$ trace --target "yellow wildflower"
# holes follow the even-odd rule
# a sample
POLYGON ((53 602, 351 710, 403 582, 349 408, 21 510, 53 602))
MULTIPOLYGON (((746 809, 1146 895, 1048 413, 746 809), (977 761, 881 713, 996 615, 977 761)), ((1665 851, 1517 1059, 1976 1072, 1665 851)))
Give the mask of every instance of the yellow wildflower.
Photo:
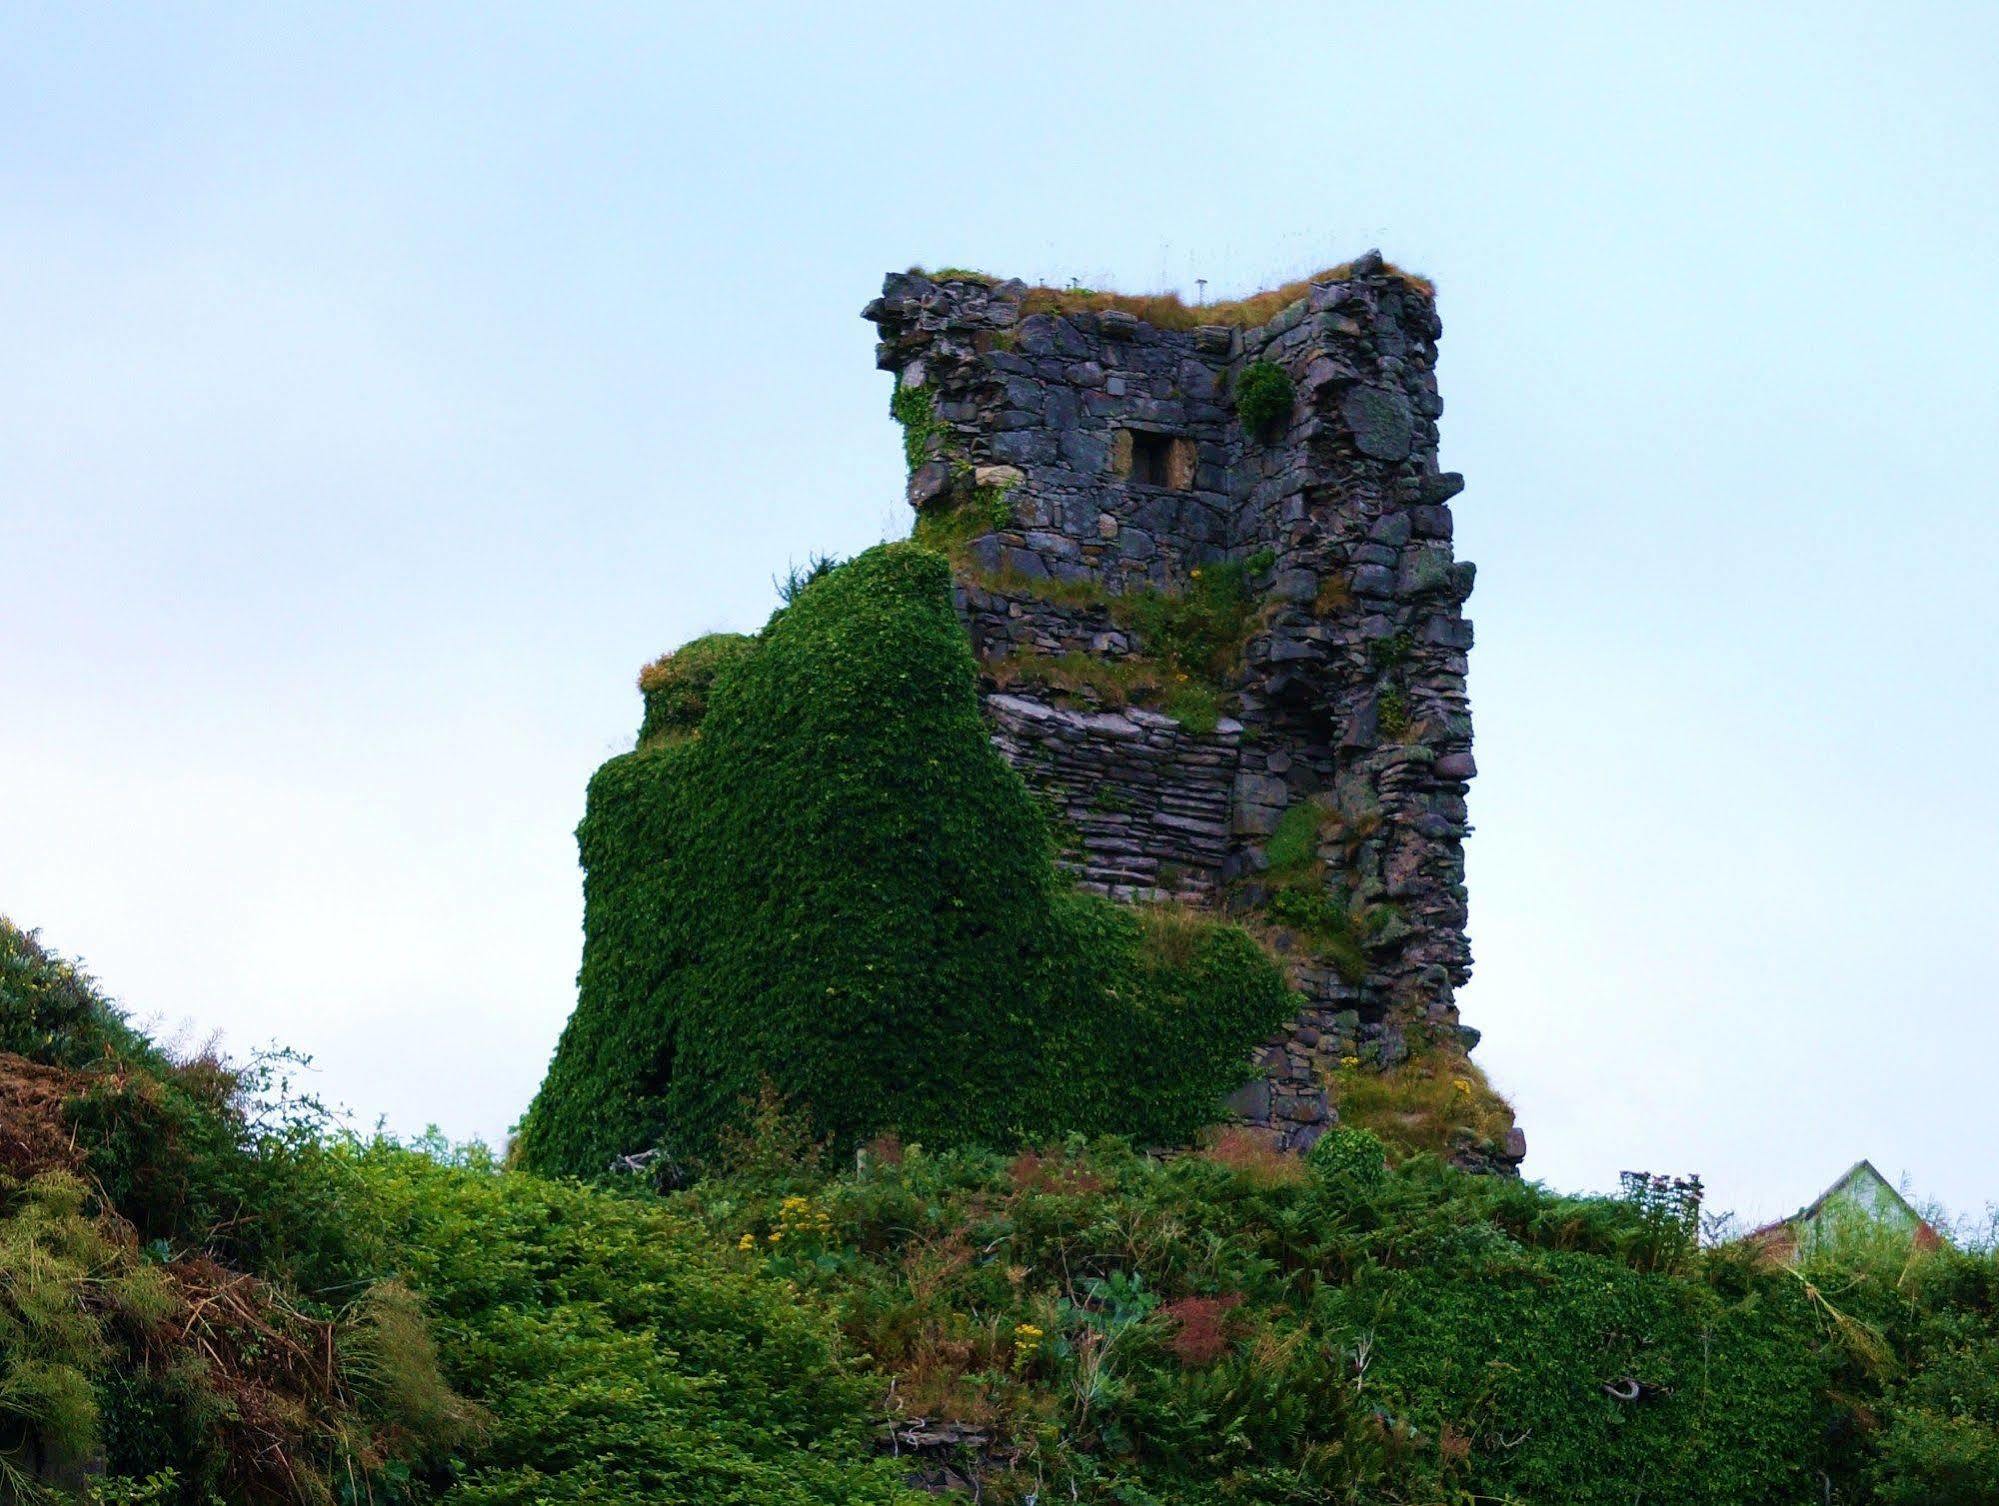
POLYGON ((738 1241, 737 1250, 748 1252, 754 1249, 756 1243, 754 1234, 745 1232, 738 1241))
POLYGON ((1339 1059, 1341 1068, 1357 1068, 1360 1064, 1360 1059, 1356 1056, 1350 1054, 1339 1059))
POLYGON ((1462 1095, 1469 1096, 1472 1090, 1470 1082, 1463 1077, 1452 1078, 1452 1085, 1455 1091, 1462 1095))
POLYGON ((1037 1352, 1045 1331, 1035 1324, 1022 1322, 1014 1328, 1013 1356, 1014 1364, 1018 1366, 1026 1364, 1037 1352))

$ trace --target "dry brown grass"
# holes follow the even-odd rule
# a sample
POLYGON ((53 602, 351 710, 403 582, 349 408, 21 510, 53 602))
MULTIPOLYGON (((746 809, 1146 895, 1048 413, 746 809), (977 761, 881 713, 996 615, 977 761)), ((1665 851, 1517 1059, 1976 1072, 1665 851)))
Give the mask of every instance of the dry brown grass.
POLYGON ((1001 1409, 988 1378, 1005 1372, 1012 1358, 1012 1331, 1002 1332, 999 1318, 962 1311, 955 1300, 956 1288, 978 1257, 962 1227, 915 1241, 903 1254, 900 1266, 907 1293, 894 1312, 870 1322, 849 1318, 848 1336, 896 1375, 892 1407, 908 1416, 985 1427, 995 1424, 1001 1409))
POLYGON ((1231 1127, 1220 1129, 1199 1153, 1201 1159, 1226 1167, 1252 1187, 1265 1190, 1297 1184, 1305 1178, 1306 1170, 1303 1158, 1284 1153, 1245 1129, 1231 1127))
POLYGON ((1315 612, 1322 617, 1333 616, 1350 608, 1356 603, 1349 578, 1344 573, 1326 576, 1320 585, 1314 601, 1315 612))
POLYGON ((64 1101, 82 1094, 89 1082, 82 1074, 40 1064, 10 1053, 0 1053, 0 1172, 23 1181, 48 1170, 81 1171, 84 1157, 63 1114, 64 1101))
MULTIPOLYGON (((1107 290, 1039 286, 1029 289, 1022 302, 1022 314, 1123 311, 1161 329, 1186 330, 1209 324, 1252 329, 1266 323, 1290 304, 1306 296, 1313 285, 1343 280, 1353 275, 1353 263, 1343 263, 1299 280, 1233 300, 1189 305, 1176 293, 1128 294, 1107 290)), ((1385 261, 1381 272, 1426 298, 1434 297, 1434 283, 1385 261)))

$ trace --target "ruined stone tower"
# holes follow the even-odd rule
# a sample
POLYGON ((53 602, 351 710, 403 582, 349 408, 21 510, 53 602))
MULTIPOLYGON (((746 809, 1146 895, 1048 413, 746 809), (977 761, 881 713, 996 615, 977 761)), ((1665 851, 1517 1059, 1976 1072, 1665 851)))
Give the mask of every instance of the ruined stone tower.
MULTIPOLYGON (((1370 256, 1303 284, 1261 324, 1197 323, 1204 311, 1119 300, 961 274, 892 274, 864 315, 879 327, 878 366, 895 374, 919 527, 950 548, 996 744, 1055 808, 1079 882, 1124 899, 1176 898, 1225 910, 1261 927, 1288 957, 1306 1009, 1258 1058, 1266 1075, 1231 1103, 1239 1118, 1286 1149, 1310 1145, 1330 1119, 1324 1085, 1341 1066, 1392 1064, 1429 1041, 1469 1046, 1477 1033, 1459 1025, 1453 991, 1469 978, 1463 855, 1472 734, 1465 686, 1473 565, 1454 560, 1450 505, 1463 479, 1437 469, 1436 313, 1429 287, 1370 256), (1214 623, 1235 631, 1215 656, 1214 623)), ((1496 1159, 1518 1161, 1518 1133, 1496 1159)))

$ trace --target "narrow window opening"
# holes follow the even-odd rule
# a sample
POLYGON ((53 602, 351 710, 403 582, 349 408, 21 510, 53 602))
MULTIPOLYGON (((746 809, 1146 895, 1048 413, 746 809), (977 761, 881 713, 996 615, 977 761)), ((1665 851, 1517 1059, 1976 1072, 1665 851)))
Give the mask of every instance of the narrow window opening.
POLYGON ((1141 431, 1132 431, 1132 479, 1138 483, 1165 488, 1171 485, 1170 457, 1172 442, 1168 436, 1141 431))

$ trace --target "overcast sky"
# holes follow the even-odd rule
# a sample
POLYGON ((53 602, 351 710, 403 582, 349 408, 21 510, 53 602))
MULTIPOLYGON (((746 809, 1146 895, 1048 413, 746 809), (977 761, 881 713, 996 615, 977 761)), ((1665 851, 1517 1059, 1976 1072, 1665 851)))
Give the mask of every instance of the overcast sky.
POLYGON ((1377 246, 1440 285, 1443 465, 1465 472, 1458 548, 1478 565, 1471 899, 1477 974, 1460 1003, 1530 1136, 1529 1172, 1565 1189, 1613 1189, 1623 1167, 1704 1174, 1715 1206, 1770 1216, 1798 1206, 1859 1156, 1960 1210, 1999 1196, 1999 929, 1994 912, 1999 406, 1999 7, 1911 6, 1116 6, 880 7, 8 7, 0 15, 0 909, 86 962, 136 1014, 185 1039, 298 1046, 359 1122, 499 1138, 529 1100, 573 1000, 582 904, 572 836, 590 770, 633 740, 639 664, 699 632, 760 626, 788 563, 906 532, 899 447, 861 309, 888 270, 926 262, 1089 284, 1239 294, 1377 246))

